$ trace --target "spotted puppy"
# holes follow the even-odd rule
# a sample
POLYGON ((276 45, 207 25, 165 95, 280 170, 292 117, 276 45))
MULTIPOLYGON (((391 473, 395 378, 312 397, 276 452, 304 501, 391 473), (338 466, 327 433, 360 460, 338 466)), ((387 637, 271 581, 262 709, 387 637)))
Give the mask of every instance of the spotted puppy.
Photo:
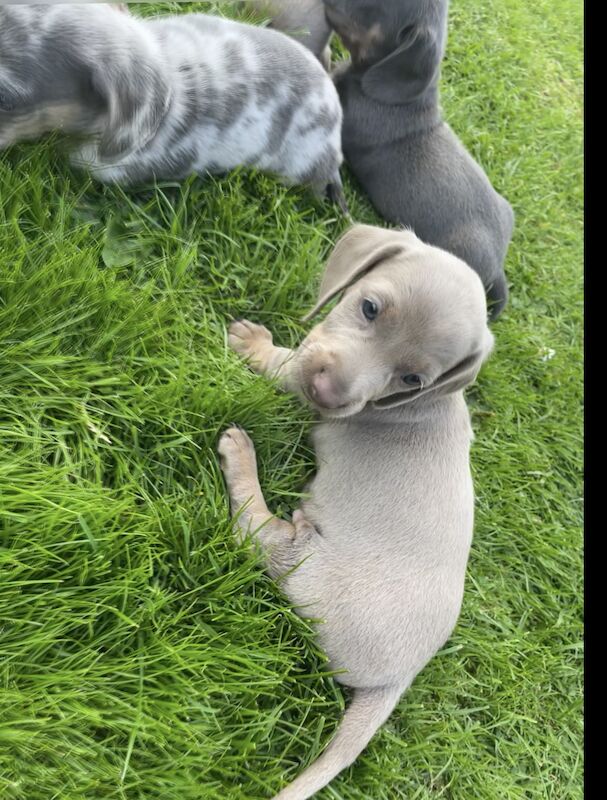
POLYGON ((421 242, 413 233, 359 225, 344 234, 329 259, 315 313, 341 293, 342 299, 294 351, 274 345, 269 330, 245 320, 232 324, 228 342, 260 373, 277 377, 285 389, 297 393, 318 411, 322 420, 313 430, 318 470, 305 501, 289 523, 271 516, 259 485, 253 443, 241 429, 225 431, 218 446, 239 536, 248 536, 261 547, 271 577, 282 577, 281 586, 302 615, 323 620, 316 631, 339 681, 353 689, 352 699, 334 738, 322 756, 280 793, 275 800, 306 800, 356 759, 421 669, 448 639, 458 618, 473 527, 473 489, 468 458, 472 433, 463 389, 474 380, 494 341, 486 320, 486 301, 481 281, 474 271, 455 256, 421 242))
POLYGON ((278 175, 290 184, 308 184, 321 196, 329 186, 340 199, 341 111, 336 89, 318 61, 304 46, 276 31, 197 13, 143 20, 106 5, 70 4, 51 6, 6 6, 0 9, 0 147, 56 129, 94 135, 73 154, 75 163, 89 168, 102 181, 129 184, 155 179, 179 179, 194 173, 224 173, 242 164, 278 175))

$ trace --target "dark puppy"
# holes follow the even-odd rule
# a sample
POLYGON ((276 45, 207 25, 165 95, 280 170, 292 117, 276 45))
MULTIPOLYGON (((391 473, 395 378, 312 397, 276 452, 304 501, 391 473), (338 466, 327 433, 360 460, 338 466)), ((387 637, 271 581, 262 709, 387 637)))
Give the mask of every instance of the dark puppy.
POLYGON ((441 117, 438 102, 438 88, 440 65, 446 44, 448 0, 387 0, 373 3, 363 0, 325 0, 327 19, 351 53, 352 61, 335 70, 334 79, 343 105, 342 145, 347 162, 379 213, 388 221, 410 226, 422 240, 451 252, 469 264, 480 276, 487 292, 493 320, 500 314, 507 302, 508 290, 503 265, 514 224, 514 215, 509 203, 494 190, 485 174, 441 117))

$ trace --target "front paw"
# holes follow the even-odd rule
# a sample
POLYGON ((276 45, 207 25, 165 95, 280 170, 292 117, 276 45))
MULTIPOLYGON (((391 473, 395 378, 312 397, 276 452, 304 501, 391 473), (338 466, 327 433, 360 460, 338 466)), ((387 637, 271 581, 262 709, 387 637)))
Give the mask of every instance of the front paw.
POLYGON ((263 370, 268 349, 272 347, 272 335, 268 329, 261 325, 256 324, 246 320, 238 320, 230 324, 228 331, 228 344, 234 351, 249 361, 255 369, 263 370))

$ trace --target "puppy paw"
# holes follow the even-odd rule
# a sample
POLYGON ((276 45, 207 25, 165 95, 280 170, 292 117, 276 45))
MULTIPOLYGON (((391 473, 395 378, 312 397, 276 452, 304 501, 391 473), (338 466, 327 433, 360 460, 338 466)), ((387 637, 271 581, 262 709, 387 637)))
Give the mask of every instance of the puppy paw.
POLYGON ((263 369, 266 350, 272 347, 272 335, 268 329, 261 325, 256 324, 246 320, 238 320, 230 324, 228 331, 228 344, 233 350, 244 358, 250 361, 253 367, 263 369))
POLYGON ((256 469, 256 457, 253 442, 245 431, 237 427, 228 428, 221 436, 218 445, 221 467, 228 483, 244 476, 256 469))

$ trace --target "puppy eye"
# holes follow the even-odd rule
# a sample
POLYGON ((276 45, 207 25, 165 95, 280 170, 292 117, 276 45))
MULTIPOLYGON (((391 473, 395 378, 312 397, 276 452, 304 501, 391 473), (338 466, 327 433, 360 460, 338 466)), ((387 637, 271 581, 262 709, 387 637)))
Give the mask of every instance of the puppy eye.
POLYGON ((375 320, 379 312, 377 304, 372 301, 368 299, 364 299, 362 305, 362 312, 366 319, 370 321, 375 320))
POLYGON ((417 374, 408 374, 402 377, 403 382, 411 386, 420 386, 422 382, 421 377, 417 374))

